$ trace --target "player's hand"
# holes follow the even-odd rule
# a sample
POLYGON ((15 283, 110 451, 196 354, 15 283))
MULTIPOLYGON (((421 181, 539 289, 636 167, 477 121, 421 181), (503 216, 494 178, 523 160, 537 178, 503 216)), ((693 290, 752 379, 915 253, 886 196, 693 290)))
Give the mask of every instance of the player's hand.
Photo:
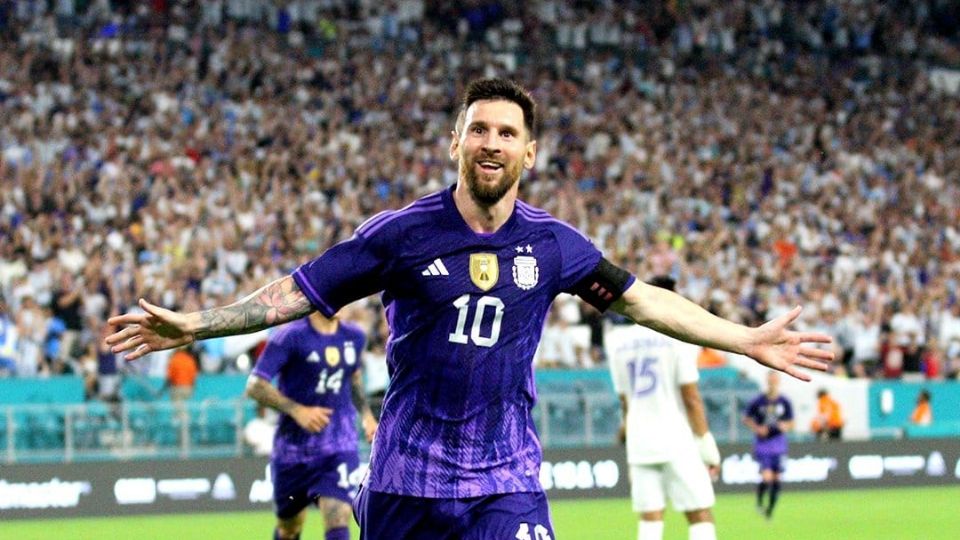
POLYGON ((296 422, 305 430, 311 433, 317 433, 326 427, 330 421, 330 416, 334 410, 324 407, 311 406, 311 407, 300 405, 295 408, 291 411, 291 415, 296 422))
POLYGON ((802 309, 798 306, 790 311, 752 330, 752 339, 745 352, 760 364, 785 373, 803 381, 811 381, 810 375, 799 368, 805 368, 826 372, 829 363, 834 359, 834 352, 808 345, 812 343, 831 343, 832 339, 829 335, 813 332, 800 332, 788 330, 787 327, 796 320, 802 309))
POLYGON ((720 477, 720 466, 716 465, 707 465, 708 473, 710 477, 712 482, 717 482, 720 477))
POLYGON ((162 308, 140 299, 139 304, 145 313, 129 313, 108 318, 108 324, 125 328, 106 337, 105 341, 114 354, 133 350, 124 356, 125 360, 132 361, 152 352, 179 347, 195 342, 195 336, 187 331, 188 323, 186 315, 162 308))
POLYGON ((372 443, 377 431, 378 427, 378 423, 376 419, 372 415, 364 415, 362 422, 362 426, 368 443, 372 443))
POLYGON ((763 437, 764 437, 768 436, 769 432, 769 427, 766 425, 758 425, 755 430, 755 432, 758 436, 763 437))

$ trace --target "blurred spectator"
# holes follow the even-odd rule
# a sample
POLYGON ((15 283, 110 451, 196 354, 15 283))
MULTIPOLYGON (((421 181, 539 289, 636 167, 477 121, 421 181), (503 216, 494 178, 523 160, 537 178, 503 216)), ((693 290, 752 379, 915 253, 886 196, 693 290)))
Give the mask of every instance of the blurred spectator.
POLYGON ((727 364, 726 357, 722 351, 706 347, 701 347, 698 357, 697 364, 699 369, 707 369, 725 366, 727 364))
POLYGON ((817 393, 818 398, 817 407, 817 412, 812 421, 811 426, 811 432, 820 440, 840 440, 842 437, 842 431, 844 424, 844 420, 841 408, 839 403, 831 397, 826 389, 820 389, 817 393))
POLYGON ((904 355, 903 348, 895 344, 891 333, 886 332, 881 335, 882 340, 880 349, 882 360, 882 377, 886 379, 896 379, 902 377, 904 370, 904 355))
POLYGON ((909 340, 906 345, 900 347, 902 362, 902 370, 901 377, 914 380, 917 380, 922 377, 921 367, 922 361, 923 350, 920 345, 918 337, 914 334, 909 334, 909 340))
POLYGON ((48 367, 44 361, 43 350, 48 324, 48 313, 41 309, 31 294, 26 294, 21 299, 20 308, 17 313, 16 321, 19 337, 18 362, 17 375, 23 377, 32 377, 42 374, 48 374, 48 367))
POLYGON ((953 300, 950 306, 942 311, 939 318, 938 333, 938 340, 948 358, 955 358, 960 357, 960 298, 953 300))
MULTIPOLYGON (((69 272, 62 272, 60 280, 60 287, 53 293, 52 315, 63 324, 63 329, 60 335, 59 344, 55 361, 61 364, 72 364, 74 359, 79 358, 78 349, 82 351, 80 341, 81 332, 84 328, 81 310, 83 302, 83 282, 79 281, 69 272)), ((53 368, 57 372, 62 371, 62 368, 53 368)))
POLYGON ((925 378, 929 380, 943 378, 945 367, 945 361, 937 339, 931 337, 928 341, 921 354, 920 365, 920 369, 925 378))
POLYGON ((197 357, 186 346, 173 352, 169 359, 166 378, 162 389, 169 389, 171 400, 178 404, 192 399, 199 370, 197 357))
POLYGON ((97 390, 96 394, 99 399, 108 402, 117 402, 121 399, 120 388, 121 378, 118 363, 123 361, 111 351, 109 346, 105 343, 104 339, 113 332, 114 328, 106 324, 102 324, 97 338, 92 345, 96 349, 97 365, 97 390))
POLYGON ((853 340, 850 364, 852 375, 860 378, 873 376, 880 364, 881 352, 881 326, 878 314, 870 311, 865 312, 858 310, 854 310, 851 319, 848 324, 853 340))
MULTIPOLYGON (((910 301, 906 301, 899 305, 900 309, 896 311, 890 321, 891 331, 893 332, 895 341, 899 346, 906 347, 917 347, 925 341, 924 334, 923 324, 919 317, 915 308, 914 302, 910 301)), ((904 368, 910 371, 917 371, 909 369, 904 368)))
MULTIPOLYGON (((584 230, 617 263, 641 274, 663 270, 677 279, 679 292, 751 325, 817 298, 823 313, 836 313, 851 375, 900 377, 911 334, 921 354, 936 335, 948 374, 960 373, 960 339, 954 331, 960 287, 960 147, 950 144, 960 131, 957 92, 939 81, 932 68, 960 68, 960 32, 953 2, 726 2, 607 2, 600 11, 590 2, 499 3, 493 14, 415 0, 401 2, 159 2, 154 8, 119 2, 18 2, 0 28, 0 293, 9 301, 20 337, 17 374, 70 373, 106 313, 127 312, 141 295, 171 307, 176 298, 196 310, 250 293, 250 285, 283 275, 312 255, 349 236, 364 219, 451 183, 456 173, 447 164, 449 115, 463 77, 495 74, 513 76, 533 91, 545 112, 538 136, 538 164, 521 183, 525 199, 584 230), (29 295, 40 311, 21 321, 21 305, 29 295), (881 350, 882 326, 892 328, 894 341, 881 350)), ((203 372, 224 369, 217 350, 202 351, 203 372)), ((147 371, 162 374, 168 358, 155 354, 147 371)), ((562 306, 569 324, 580 322, 576 304, 562 306)), ((801 325, 820 326, 822 317, 809 308, 801 325)), ((603 325, 587 318, 593 330, 593 354, 603 325)))
POLYGON ((574 335, 568 322, 561 314, 559 307, 556 303, 551 310, 540 343, 540 359, 538 365, 547 368, 570 368, 583 367, 580 358, 583 352, 574 335))
POLYGON ((199 360, 202 373, 218 373, 223 372, 226 367, 225 358, 226 353, 225 346, 227 342, 225 338, 214 338, 197 343, 200 349, 199 360))
POLYGON ((99 347, 91 341, 87 345, 77 362, 77 364, 80 370, 79 375, 83 378, 84 386, 84 399, 87 400, 93 399, 97 393, 99 347))
POLYGON ((910 422, 915 425, 926 426, 930 425, 933 420, 931 405, 931 396, 928 390, 925 389, 920 391, 917 400, 916 405, 910 417, 910 422))
POLYGON ((10 317, 7 311, 7 307, 2 297, 0 297, 0 377, 6 377, 16 375, 17 371, 17 329, 10 317))

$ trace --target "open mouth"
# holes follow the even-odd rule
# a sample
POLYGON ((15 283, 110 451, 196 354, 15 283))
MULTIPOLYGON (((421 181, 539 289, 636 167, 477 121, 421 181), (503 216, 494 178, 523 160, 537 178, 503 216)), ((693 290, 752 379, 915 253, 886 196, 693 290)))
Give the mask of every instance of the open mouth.
POLYGON ((487 160, 481 160, 476 162, 476 163, 484 173, 495 173, 503 168, 503 164, 498 162, 487 160))

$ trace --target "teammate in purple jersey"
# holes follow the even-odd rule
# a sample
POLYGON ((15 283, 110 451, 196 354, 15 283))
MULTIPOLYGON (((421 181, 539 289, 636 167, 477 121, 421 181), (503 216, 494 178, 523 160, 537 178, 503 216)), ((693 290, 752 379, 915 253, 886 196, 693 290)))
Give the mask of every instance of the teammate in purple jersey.
POLYGON ((793 428, 793 409, 789 400, 779 393, 779 374, 773 371, 768 374, 767 391, 750 402, 744 413, 744 422, 755 434, 754 455, 761 469, 761 480, 757 487, 757 498, 756 503, 758 511, 770 520, 780 492, 780 475, 784 471, 788 445, 786 433, 793 428), (770 492, 768 503, 764 508, 763 499, 766 492, 770 492))
POLYGON ((272 334, 248 381, 247 394, 261 404, 281 412, 271 457, 271 468, 277 524, 274 539, 299 539, 309 505, 315 503, 324 517, 325 540, 349 540, 349 522, 355 487, 351 482, 351 475, 359 466, 356 423, 358 411, 368 441, 372 441, 377 425, 363 391, 360 356, 366 341, 364 332, 356 326, 314 312, 307 318, 290 322, 272 334), (270 383, 277 378, 277 388, 270 383))
POLYGON ((401 210, 379 213, 358 228, 355 235, 284 277, 229 306, 182 315, 140 300, 145 313, 113 317, 110 323, 127 326, 107 339, 115 352, 126 352, 130 361, 154 351, 210 337, 254 331, 320 311, 327 315, 349 302, 380 291, 389 323, 388 363, 391 377, 372 454, 369 474, 354 504, 363 539, 476 539, 497 538, 545 540, 555 537, 539 479, 541 451, 531 412, 536 399, 531 362, 550 303, 562 291, 577 294, 600 310, 612 309, 636 322, 685 341, 751 356, 758 362, 804 380, 811 378, 801 367, 823 370, 833 354, 806 344, 831 341, 825 334, 792 332, 786 328, 799 314, 799 308, 753 329, 719 318, 673 292, 644 284, 611 263, 578 231, 517 199, 519 178, 536 161, 535 104, 527 91, 505 79, 483 79, 468 85, 452 134, 449 155, 458 165, 458 182, 452 188, 426 196, 401 210))

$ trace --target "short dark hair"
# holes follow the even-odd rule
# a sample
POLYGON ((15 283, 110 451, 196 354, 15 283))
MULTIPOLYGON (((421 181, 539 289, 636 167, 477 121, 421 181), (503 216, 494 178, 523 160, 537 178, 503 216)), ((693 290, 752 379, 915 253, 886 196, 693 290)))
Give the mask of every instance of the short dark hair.
POLYGON ((457 126, 458 130, 462 128, 462 124, 467 110, 474 102, 485 100, 503 100, 512 102, 518 105, 523 113, 525 126, 532 139, 537 124, 536 119, 536 103, 528 91, 514 81, 503 78, 486 78, 472 81, 466 88, 457 120, 457 126))

